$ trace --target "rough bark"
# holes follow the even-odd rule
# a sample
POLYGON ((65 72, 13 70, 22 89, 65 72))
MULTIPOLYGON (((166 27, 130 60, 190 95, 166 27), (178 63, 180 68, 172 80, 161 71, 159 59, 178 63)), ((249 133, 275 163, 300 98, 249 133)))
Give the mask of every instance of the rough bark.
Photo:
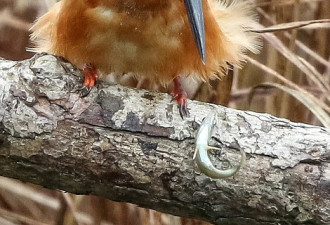
POLYGON ((189 100, 190 117, 183 120, 179 116, 176 103, 171 101, 171 97, 165 94, 127 88, 119 86, 107 86, 102 84, 92 90, 89 96, 81 98, 78 91, 81 78, 78 71, 69 64, 49 55, 36 55, 33 59, 17 62, 0 60, 0 175, 14 178, 53 189, 59 189, 78 194, 93 194, 117 201, 127 201, 146 207, 181 216, 200 218, 218 224, 239 224, 262 225, 289 224, 330 224, 330 131, 325 128, 292 122, 265 114, 236 110, 214 105, 189 100), (210 144, 222 148, 221 158, 218 152, 213 158, 216 165, 228 166, 228 160, 236 165, 240 157, 238 149, 242 148, 248 155, 247 161, 242 169, 232 178, 220 180, 213 180, 198 172, 196 165, 192 158, 194 151, 194 136, 202 119, 212 110, 217 110, 219 118, 210 144))

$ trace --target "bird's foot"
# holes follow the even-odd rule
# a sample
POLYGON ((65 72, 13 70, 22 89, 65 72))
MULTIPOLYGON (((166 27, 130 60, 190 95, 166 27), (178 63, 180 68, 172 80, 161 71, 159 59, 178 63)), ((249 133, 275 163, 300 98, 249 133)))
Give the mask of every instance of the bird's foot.
POLYGON ((179 109, 179 112, 182 119, 189 116, 189 111, 187 107, 187 94, 185 90, 183 88, 180 79, 180 77, 175 77, 173 81, 174 83, 174 87, 171 93, 172 97, 177 101, 179 109))
POLYGON ((83 85, 83 86, 80 90, 81 95, 82 97, 86 97, 90 92, 92 88, 96 85, 97 79, 98 77, 96 68, 90 64, 86 64, 86 65, 82 71, 82 74, 84 78, 83 85))

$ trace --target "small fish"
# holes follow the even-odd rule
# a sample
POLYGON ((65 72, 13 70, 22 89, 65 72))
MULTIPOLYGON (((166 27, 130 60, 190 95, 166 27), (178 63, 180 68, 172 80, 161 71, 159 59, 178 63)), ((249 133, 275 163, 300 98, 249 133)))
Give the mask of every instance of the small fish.
POLYGON ((211 178, 215 179, 226 178, 232 176, 237 173, 245 161, 246 155, 244 151, 240 149, 241 156, 241 160, 238 166, 223 170, 218 169, 214 167, 208 155, 208 150, 221 150, 218 148, 207 145, 212 135, 212 131, 216 123, 216 112, 211 112, 206 116, 201 124, 197 134, 196 139, 195 146, 196 144, 195 152, 193 158, 196 162, 201 172, 211 178))

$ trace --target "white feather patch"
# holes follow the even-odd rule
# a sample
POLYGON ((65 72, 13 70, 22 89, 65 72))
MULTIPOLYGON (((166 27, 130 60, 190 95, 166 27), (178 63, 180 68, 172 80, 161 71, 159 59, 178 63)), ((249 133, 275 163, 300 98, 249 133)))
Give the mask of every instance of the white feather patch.
POLYGON ((241 1, 235 0, 231 1, 227 0, 222 1, 214 0, 209 0, 210 7, 216 19, 221 31, 223 32, 229 42, 233 43, 233 46, 237 46, 237 50, 239 54, 245 54, 247 50, 248 50, 254 53, 258 53, 260 49, 261 45, 260 38, 259 40, 260 35, 247 31, 250 29, 257 28, 260 26, 258 22, 258 18, 253 8, 253 3, 250 1, 241 1))

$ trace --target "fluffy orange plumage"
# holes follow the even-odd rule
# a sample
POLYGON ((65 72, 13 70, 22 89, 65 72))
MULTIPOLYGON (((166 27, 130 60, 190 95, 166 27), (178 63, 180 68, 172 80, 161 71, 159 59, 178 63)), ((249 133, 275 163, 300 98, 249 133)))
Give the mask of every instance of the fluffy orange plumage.
POLYGON ((235 1, 231 3, 214 0, 203 0, 204 19, 205 23, 206 57, 205 65, 201 60, 188 19, 186 8, 183 0, 61 0, 46 14, 37 20, 33 28, 32 40, 37 44, 35 50, 52 53, 66 58, 81 69, 86 65, 91 65, 98 70, 100 79, 105 78, 110 74, 119 76, 128 73, 147 78, 155 83, 168 84, 178 76, 185 77, 189 76, 206 81, 213 77, 221 77, 228 68, 228 64, 239 65, 245 52, 249 50, 255 52, 259 46, 255 35, 246 30, 255 25, 255 19, 248 3, 235 1))

